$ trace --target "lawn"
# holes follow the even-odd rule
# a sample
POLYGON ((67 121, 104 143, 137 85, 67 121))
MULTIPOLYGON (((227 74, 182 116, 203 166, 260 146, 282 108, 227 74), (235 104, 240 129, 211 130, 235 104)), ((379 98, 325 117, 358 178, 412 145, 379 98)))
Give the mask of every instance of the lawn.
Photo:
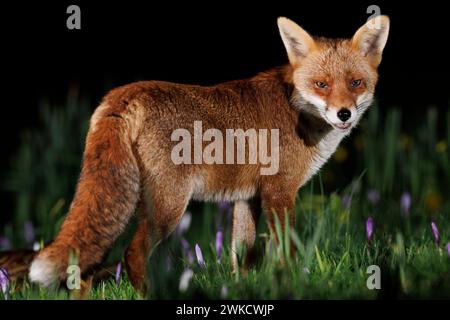
MULTIPOLYGON (((360 127, 347 138, 327 165, 298 193, 296 210, 297 224, 279 244, 274 241, 275 235, 269 234, 264 218, 259 225, 257 244, 260 257, 254 267, 232 274, 230 264, 231 204, 190 204, 180 227, 156 251, 149 265, 151 284, 149 299, 193 298, 224 299, 309 299, 450 298, 450 185, 450 111, 429 107, 426 116, 420 119, 402 113, 400 108, 391 108, 372 106, 360 127), (368 267, 374 265, 380 268, 381 289, 368 289, 368 267), (297 248, 295 256, 286 255, 292 245, 297 248)), ((70 203, 79 171, 85 135, 92 104, 86 99, 79 99, 77 92, 71 92, 65 105, 59 108, 43 102, 41 109, 41 125, 24 133, 16 155, 3 175, 3 189, 14 198, 14 207, 7 217, 6 223, 0 227, 0 250, 35 247, 54 238, 70 203)), ((110 278, 94 284, 84 298, 95 299, 138 299, 120 265, 110 278)), ((10 299, 66 299, 79 297, 79 292, 60 289, 47 290, 10 280, 2 291, 10 299)), ((134 226, 134 221, 108 256, 107 263, 117 265, 122 260, 124 249, 134 226)), ((239 251, 239 261, 243 260, 245 252, 239 251)))

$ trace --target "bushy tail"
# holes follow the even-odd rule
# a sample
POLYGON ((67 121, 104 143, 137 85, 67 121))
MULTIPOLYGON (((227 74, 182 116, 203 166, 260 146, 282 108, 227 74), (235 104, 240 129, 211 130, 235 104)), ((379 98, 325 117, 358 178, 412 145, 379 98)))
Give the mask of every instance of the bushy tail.
POLYGON ((78 260, 78 265, 82 272, 101 262, 105 254, 125 228, 130 218, 133 214, 139 197, 140 179, 138 164, 133 152, 130 131, 125 120, 119 114, 102 112, 102 116, 94 116, 91 121, 91 126, 87 137, 82 169, 75 196, 67 216, 55 241, 43 250, 34 260, 30 268, 29 276, 31 281, 47 286, 56 281, 60 281, 66 278, 69 256, 69 252, 73 252, 78 260))

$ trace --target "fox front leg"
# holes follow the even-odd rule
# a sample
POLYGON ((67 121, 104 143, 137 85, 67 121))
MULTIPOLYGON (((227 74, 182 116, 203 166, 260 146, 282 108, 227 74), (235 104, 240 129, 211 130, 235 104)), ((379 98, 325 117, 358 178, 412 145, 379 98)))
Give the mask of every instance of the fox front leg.
MULTIPOLYGON (((271 232, 275 237, 276 242, 279 243, 283 240, 286 230, 286 217, 288 220, 288 225, 290 229, 293 229, 295 225, 295 202, 296 192, 279 188, 274 185, 262 192, 262 206, 267 218, 268 225, 271 232), (279 239, 276 230, 276 222, 277 218, 281 227, 281 239, 279 239)), ((291 244, 291 254, 294 254, 294 246, 291 244)))
POLYGON ((255 198, 247 201, 236 201, 233 208, 232 240, 232 249, 231 253, 232 265, 232 269, 233 273, 238 271, 238 255, 241 248, 247 252, 242 266, 245 273, 246 268, 253 264, 256 257, 255 250, 256 231, 261 212, 261 202, 259 198, 255 198))

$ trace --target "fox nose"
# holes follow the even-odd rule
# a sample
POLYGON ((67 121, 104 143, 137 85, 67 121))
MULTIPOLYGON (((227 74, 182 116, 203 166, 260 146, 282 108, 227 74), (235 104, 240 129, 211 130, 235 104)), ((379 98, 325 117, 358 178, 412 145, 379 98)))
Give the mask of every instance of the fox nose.
POLYGON ((338 118, 342 121, 344 122, 348 120, 351 116, 351 111, 349 109, 343 108, 337 112, 337 114, 338 118))

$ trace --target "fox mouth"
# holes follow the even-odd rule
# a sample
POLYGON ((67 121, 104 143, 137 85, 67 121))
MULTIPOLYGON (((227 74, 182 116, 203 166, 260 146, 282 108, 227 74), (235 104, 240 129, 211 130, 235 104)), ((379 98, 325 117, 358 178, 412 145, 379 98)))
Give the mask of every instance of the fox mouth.
POLYGON ((332 126, 337 129, 344 130, 348 129, 351 125, 351 123, 339 123, 337 124, 333 123, 332 126))
POLYGON ((353 121, 339 122, 334 119, 330 119, 327 115, 328 114, 323 114, 322 117, 329 125, 335 129, 339 130, 344 131, 352 127, 353 121))

